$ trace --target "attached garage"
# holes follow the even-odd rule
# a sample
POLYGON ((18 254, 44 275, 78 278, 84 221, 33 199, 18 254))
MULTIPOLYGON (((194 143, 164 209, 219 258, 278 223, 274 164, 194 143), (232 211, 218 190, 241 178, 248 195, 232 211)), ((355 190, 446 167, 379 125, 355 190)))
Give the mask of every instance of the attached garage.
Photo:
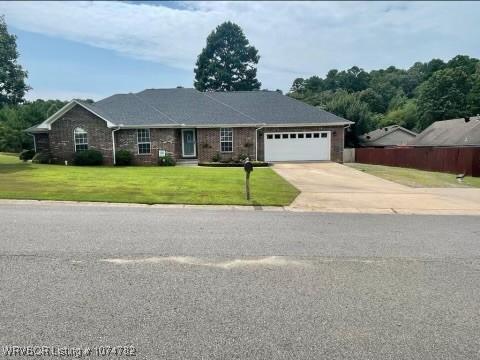
POLYGON ((307 131, 303 132, 286 132, 264 133, 265 161, 313 161, 330 160, 331 146, 331 131, 307 131))

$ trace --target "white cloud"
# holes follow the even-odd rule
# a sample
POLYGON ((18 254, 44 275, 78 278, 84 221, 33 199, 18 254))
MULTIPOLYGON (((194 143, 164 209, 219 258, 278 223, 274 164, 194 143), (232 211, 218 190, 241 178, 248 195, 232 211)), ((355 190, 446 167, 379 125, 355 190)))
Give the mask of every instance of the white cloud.
POLYGON ((478 38, 480 34, 478 23, 480 4, 464 2, 387 2, 350 3, 342 2, 210 2, 184 3, 178 9, 150 4, 134 4, 122 2, 1 2, 0 12, 6 15, 7 23, 23 30, 50 35, 116 51, 126 56, 144 59, 183 69, 191 70, 209 32, 223 21, 231 20, 241 25, 251 43, 258 48, 261 56, 258 75, 264 87, 287 89, 296 76, 324 75, 330 68, 345 68, 355 65, 369 69, 391 65, 407 66, 418 60, 425 61, 433 57, 448 58, 460 53, 479 56, 478 38))

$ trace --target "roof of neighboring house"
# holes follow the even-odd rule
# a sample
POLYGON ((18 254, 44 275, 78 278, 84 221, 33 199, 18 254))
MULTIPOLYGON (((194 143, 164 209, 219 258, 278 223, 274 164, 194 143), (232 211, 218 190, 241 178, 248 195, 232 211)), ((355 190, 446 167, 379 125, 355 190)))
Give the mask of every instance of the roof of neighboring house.
POLYGON ((416 137, 409 145, 422 146, 455 146, 476 145, 480 145, 480 117, 463 118, 439 121, 433 123, 416 137))
POLYGON ((417 136, 417 133, 416 133, 401 126, 397 125, 392 125, 390 126, 389 126, 377 129, 359 136, 360 141, 364 143, 374 142, 385 136, 395 132, 400 131, 412 136, 413 138, 417 136))
MULTIPOLYGON (((138 93, 120 94, 113 95, 92 104, 74 100, 75 104, 80 105, 99 116, 114 126, 126 127, 145 126, 198 126, 245 125, 249 126, 311 124, 334 125, 348 125, 352 122, 316 107, 304 103, 273 91, 208 92, 200 92, 194 89, 178 88, 174 89, 148 89, 138 93)), ((42 123, 26 130, 32 132, 45 131, 49 125, 63 114, 61 110, 42 123)))

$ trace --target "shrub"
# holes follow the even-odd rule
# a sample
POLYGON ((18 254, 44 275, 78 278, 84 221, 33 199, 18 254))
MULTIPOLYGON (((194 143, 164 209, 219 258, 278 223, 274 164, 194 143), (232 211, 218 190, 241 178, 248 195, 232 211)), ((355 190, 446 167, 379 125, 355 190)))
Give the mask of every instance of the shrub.
POLYGON ((228 158, 224 158, 220 160, 220 163, 230 163, 235 162, 232 157, 226 157, 228 158))
POLYGON ((159 165, 162 166, 174 166, 176 165, 176 161, 175 161, 174 157, 173 157, 169 154, 168 154, 164 157, 160 157, 159 160, 159 165))
POLYGON ((80 151, 76 153, 75 152, 74 163, 75 165, 84 166, 101 165, 103 162, 103 156, 101 152, 97 150, 93 149, 88 149, 90 150, 80 151))
POLYGON ((50 157, 48 153, 46 152, 37 152, 32 159, 32 163, 45 164, 49 164, 50 162, 50 157))
POLYGON ((217 152, 212 158, 212 162, 219 162, 220 160, 220 154, 217 152))
POLYGON ((35 155, 35 151, 33 150, 24 150, 20 153, 19 158, 19 159, 25 161, 33 159, 33 158, 35 155))
POLYGON ((124 149, 123 149, 116 152, 116 165, 119 166, 124 166, 131 165, 131 164, 133 160, 133 155, 131 151, 124 149))

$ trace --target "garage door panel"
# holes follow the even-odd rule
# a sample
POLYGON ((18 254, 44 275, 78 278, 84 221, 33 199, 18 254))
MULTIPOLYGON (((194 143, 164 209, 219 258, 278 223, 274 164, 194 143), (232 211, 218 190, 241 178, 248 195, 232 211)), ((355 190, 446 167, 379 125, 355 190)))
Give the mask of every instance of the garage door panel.
POLYGON ((330 160, 331 139, 331 135, 329 131, 315 132, 308 132, 274 133, 264 133, 265 149, 265 161, 292 161, 315 160, 330 160))

